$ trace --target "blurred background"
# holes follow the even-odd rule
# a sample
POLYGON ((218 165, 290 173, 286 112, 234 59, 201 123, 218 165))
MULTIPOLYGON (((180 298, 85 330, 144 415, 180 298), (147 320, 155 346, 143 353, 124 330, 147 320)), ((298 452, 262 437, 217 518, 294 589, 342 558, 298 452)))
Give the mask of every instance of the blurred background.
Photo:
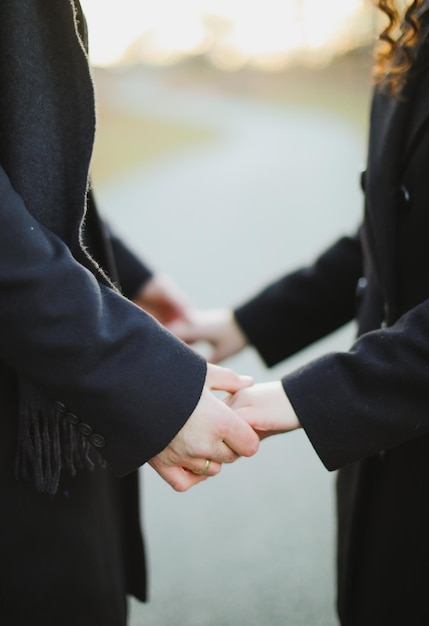
MULTIPOLYGON (((92 169, 93 182, 103 214, 130 246, 157 270, 170 275, 199 307, 234 306, 286 271, 308 262, 340 235, 353 232, 359 222, 362 201, 358 180, 365 161, 372 47, 378 20, 371 3, 359 0, 267 0, 251 3, 241 0, 126 0, 81 0, 88 22, 98 110, 98 129, 92 169)), ((221 475, 184 494, 174 493, 149 467, 142 470, 143 516, 150 568, 150 603, 143 606, 131 601, 131 626, 185 625, 190 626, 335 626, 335 474, 326 471, 302 431, 264 441, 257 456, 224 468, 221 475)), ((356 332, 352 324, 269 371, 251 347, 225 364, 260 381, 275 379, 327 350, 347 350, 356 332)))

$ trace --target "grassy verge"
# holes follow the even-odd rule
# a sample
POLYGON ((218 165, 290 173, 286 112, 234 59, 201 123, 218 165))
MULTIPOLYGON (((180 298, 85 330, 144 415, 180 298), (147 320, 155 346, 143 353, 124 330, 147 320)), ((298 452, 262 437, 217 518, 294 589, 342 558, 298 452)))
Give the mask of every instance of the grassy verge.
POLYGON ((125 113, 102 106, 99 111, 98 127, 92 165, 92 177, 96 184, 110 179, 145 163, 150 162, 162 156, 195 143, 209 140, 212 136, 211 130, 172 123, 164 120, 130 115, 125 113))
MULTIPOLYGON (((342 56, 323 68, 293 67, 278 73, 269 73, 246 69, 232 73, 215 70, 205 62, 197 59, 183 64, 149 71, 158 72, 161 80, 180 87, 231 94, 247 98, 274 102, 280 104, 318 108, 346 117, 365 131, 367 126, 370 91, 370 74, 371 60, 369 52, 361 51, 342 56)), ((176 123, 165 120, 132 115, 110 108, 102 89, 99 99, 98 129, 92 167, 92 177, 97 185, 131 169, 153 161, 175 151, 180 151, 196 143, 213 139, 213 131, 196 126, 176 123)), ((108 80, 108 73, 103 72, 103 80, 108 80)))
POLYGON ((349 119, 360 126, 366 126, 371 87, 371 76, 372 56, 370 51, 365 49, 348 53, 336 58, 330 63, 321 67, 295 66, 274 73, 264 72, 246 68, 236 72, 228 72, 216 71, 203 60, 195 60, 174 68, 166 68, 162 70, 170 80, 174 80, 185 86, 198 84, 199 88, 212 89, 226 93, 232 93, 254 99, 273 101, 282 104, 325 109, 349 119))

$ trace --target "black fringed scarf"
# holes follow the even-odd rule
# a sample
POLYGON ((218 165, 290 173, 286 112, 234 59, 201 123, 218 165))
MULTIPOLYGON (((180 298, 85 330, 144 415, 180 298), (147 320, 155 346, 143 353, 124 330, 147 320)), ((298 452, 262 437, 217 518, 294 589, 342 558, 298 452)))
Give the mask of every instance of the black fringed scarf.
MULTIPOLYGON (((86 252, 81 241, 81 227, 84 218, 88 185, 88 173, 95 132, 95 112, 93 87, 87 59, 85 25, 77 0, 0 0, 0 163, 31 214, 42 224, 51 230, 67 244, 75 258, 103 281, 108 282, 107 278, 86 252)), ((61 408, 45 398, 33 384, 18 375, 20 391, 20 421, 16 468, 17 475, 34 481, 39 490, 53 494, 57 490, 62 467, 73 473, 83 465, 91 467, 88 443, 67 421, 59 419, 61 408)))
MULTIPOLYGON (((53 495, 57 490, 62 469, 68 471, 71 475, 75 475, 78 469, 88 468, 93 469, 94 463, 90 457, 91 447, 89 443, 73 425, 62 417, 61 410, 43 397, 35 386, 20 378, 20 412, 19 435, 15 466, 15 474, 18 479, 32 480, 38 490, 53 495)), ((99 461, 103 463, 100 456, 99 461)))

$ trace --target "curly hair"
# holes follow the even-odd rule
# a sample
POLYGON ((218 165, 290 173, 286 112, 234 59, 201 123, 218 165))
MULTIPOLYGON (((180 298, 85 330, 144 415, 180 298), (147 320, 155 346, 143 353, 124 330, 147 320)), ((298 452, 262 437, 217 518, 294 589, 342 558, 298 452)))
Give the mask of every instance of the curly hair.
POLYGON ((377 0, 377 7, 388 17, 388 24, 379 36, 375 51, 375 63, 373 71, 374 82, 391 95, 398 95, 406 81, 408 73, 415 60, 415 48, 420 39, 421 31, 419 16, 419 11, 425 0, 412 0, 408 7, 401 12, 397 6, 397 0, 377 0))

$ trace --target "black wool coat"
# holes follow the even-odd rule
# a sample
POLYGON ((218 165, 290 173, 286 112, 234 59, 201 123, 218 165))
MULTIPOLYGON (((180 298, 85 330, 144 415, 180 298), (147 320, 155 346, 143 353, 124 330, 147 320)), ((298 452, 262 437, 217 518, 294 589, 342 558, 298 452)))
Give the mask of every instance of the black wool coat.
POLYGON ((308 267, 280 279, 235 312, 239 324, 270 366, 356 317, 360 336, 348 353, 327 354, 284 378, 283 385, 309 438, 326 467, 338 470, 338 608, 342 626, 426 626, 429 622, 428 586, 429 582, 429 148, 429 49, 425 41, 404 92, 398 100, 376 91, 372 107, 367 171, 362 179, 365 196, 365 215, 358 236, 342 238, 308 267))
POLYGON ((126 593, 145 597, 144 557, 139 519, 137 468, 163 449, 181 428, 199 401, 206 371, 206 363, 111 286, 102 271, 124 280, 128 296, 147 274, 143 266, 117 240, 107 241, 88 190, 88 170, 93 146, 95 122, 92 83, 84 44, 83 21, 77 2, 66 0, 2 0, 0 7, 0 497, 0 623, 10 626, 124 626, 126 617, 126 593), (95 469, 81 469, 74 476, 64 470, 55 496, 38 492, 32 483, 15 479, 15 469, 21 396, 18 382, 24 379, 36 387, 67 430, 84 438, 91 448, 95 469))

